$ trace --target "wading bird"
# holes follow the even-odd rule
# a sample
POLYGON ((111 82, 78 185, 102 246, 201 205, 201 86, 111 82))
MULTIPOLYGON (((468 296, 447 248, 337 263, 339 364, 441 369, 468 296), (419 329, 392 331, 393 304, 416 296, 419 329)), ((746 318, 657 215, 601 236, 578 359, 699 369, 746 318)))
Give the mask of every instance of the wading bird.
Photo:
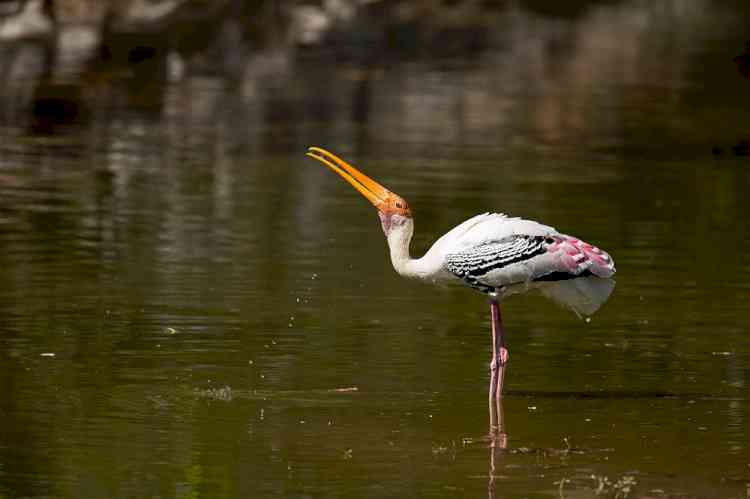
POLYGON ((486 213, 475 216, 460 224, 438 239, 422 258, 413 259, 408 249, 415 228, 410 208, 404 199, 385 188, 337 156, 319 147, 310 147, 306 155, 323 163, 347 181, 376 207, 389 246, 392 265, 400 275, 434 283, 461 282, 488 295, 492 328, 492 359, 490 365, 489 400, 499 400, 502 393, 505 366, 508 360, 499 305, 502 298, 536 288, 546 296, 581 315, 591 315, 606 301, 614 288, 615 263, 607 253, 574 237, 559 233, 554 228, 532 221, 496 213, 486 213))

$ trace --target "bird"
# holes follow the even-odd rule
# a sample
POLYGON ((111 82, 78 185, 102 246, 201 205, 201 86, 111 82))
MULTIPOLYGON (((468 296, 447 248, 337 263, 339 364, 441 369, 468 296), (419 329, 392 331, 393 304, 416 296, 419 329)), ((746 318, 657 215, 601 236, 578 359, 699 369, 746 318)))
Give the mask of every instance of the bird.
POLYGON ((309 147, 306 155, 322 163, 344 179, 376 207, 389 249, 391 262, 396 272, 402 276, 436 284, 460 283, 487 295, 490 307, 492 343, 489 392, 490 406, 502 397, 505 368, 509 357, 499 303, 510 295, 536 290, 579 315, 590 316, 608 300, 614 288, 615 263, 608 253, 595 246, 536 221, 490 212, 479 214, 461 223, 440 237, 421 258, 411 258, 409 248, 414 231, 414 219, 408 203, 400 196, 390 191, 336 155, 320 147, 309 147))

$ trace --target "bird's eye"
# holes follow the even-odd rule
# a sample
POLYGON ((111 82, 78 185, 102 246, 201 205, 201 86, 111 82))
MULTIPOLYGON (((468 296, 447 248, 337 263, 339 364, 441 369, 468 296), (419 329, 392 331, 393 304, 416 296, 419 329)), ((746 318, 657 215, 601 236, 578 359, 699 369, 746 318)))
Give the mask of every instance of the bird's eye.
POLYGON ((401 208, 403 207, 401 203, 397 202, 396 205, 397 208, 401 208))

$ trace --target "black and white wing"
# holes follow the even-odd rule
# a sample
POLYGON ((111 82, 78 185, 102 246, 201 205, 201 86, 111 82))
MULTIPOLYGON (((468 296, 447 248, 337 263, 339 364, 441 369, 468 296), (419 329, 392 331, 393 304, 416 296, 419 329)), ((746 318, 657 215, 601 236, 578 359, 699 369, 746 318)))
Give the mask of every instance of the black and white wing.
POLYGON ((534 287, 553 300, 581 315, 589 315, 596 311, 608 298, 613 291, 615 283, 611 278, 615 272, 614 263, 609 255, 598 248, 570 236, 558 234, 544 236, 514 235, 495 242, 490 242, 447 255, 445 268, 474 288, 486 293, 500 289, 511 294, 534 287))
POLYGON ((471 286, 485 292, 490 291, 496 288, 521 282, 533 280, 535 276, 532 267, 523 264, 547 253, 547 244, 544 236, 513 235, 498 241, 489 242, 454 253, 448 254, 445 262, 446 269, 456 276, 462 279, 471 286))

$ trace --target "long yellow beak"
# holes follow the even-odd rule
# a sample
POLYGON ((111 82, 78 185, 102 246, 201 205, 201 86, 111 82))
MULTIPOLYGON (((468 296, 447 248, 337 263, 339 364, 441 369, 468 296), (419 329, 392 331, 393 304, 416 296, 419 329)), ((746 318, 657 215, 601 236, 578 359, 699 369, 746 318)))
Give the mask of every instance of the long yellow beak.
POLYGON ((376 208, 380 209, 384 204, 388 196, 393 194, 388 190, 367 176, 345 161, 330 152, 318 147, 310 147, 306 155, 323 163, 343 178, 372 203, 376 208))

